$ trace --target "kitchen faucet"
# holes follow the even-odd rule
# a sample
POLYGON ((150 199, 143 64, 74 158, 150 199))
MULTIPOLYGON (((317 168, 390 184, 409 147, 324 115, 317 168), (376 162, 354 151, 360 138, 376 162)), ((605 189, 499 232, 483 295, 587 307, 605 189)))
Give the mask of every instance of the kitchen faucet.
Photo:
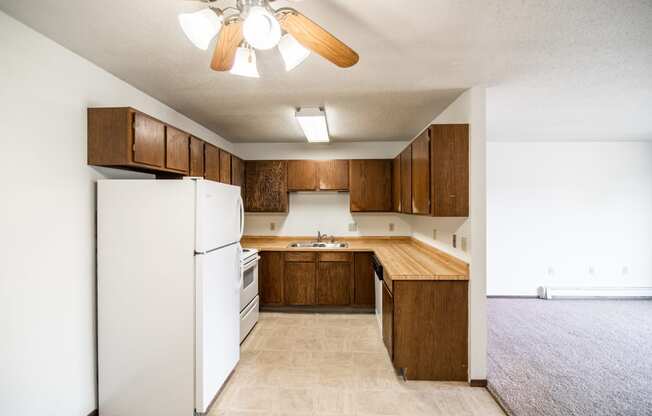
POLYGON ((329 238, 331 239, 331 243, 335 241, 335 237, 334 236, 330 236, 330 237, 326 234, 322 234, 318 229, 317 236, 317 242, 321 244, 322 240, 326 240, 329 238))

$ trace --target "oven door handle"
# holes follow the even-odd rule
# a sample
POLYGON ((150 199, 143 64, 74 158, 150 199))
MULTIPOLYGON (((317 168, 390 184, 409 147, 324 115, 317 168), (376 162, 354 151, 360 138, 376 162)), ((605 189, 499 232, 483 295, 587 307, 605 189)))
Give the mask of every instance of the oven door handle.
POLYGON ((247 271, 253 267, 255 267, 257 264, 260 258, 260 256, 256 256, 255 258, 251 260, 244 264, 243 264, 242 268, 243 272, 247 271))

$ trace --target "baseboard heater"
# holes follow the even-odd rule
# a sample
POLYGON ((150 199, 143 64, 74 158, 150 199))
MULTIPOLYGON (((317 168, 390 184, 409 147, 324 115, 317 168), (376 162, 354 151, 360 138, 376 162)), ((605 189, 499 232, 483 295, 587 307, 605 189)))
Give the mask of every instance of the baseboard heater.
POLYGON ((645 299, 652 298, 652 287, 541 287, 539 290, 539 298, 544 299, 571 298, 602 298, 635 299, 645 299))

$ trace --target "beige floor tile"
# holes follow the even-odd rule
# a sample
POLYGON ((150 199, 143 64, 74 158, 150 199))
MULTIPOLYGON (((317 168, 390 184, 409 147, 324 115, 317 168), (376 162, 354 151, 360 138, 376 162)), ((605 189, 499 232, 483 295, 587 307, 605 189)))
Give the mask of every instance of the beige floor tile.
POLYGON ((321 314, 296 314, 262 313, 260 321, 241 347, 241 359, 234 373, 211 409, 209 416, 357 416, 497 416, 504 415, 486 389, 472 388, 465 383, 403 381, 396 373, 385 350, 374 315, 321 314))

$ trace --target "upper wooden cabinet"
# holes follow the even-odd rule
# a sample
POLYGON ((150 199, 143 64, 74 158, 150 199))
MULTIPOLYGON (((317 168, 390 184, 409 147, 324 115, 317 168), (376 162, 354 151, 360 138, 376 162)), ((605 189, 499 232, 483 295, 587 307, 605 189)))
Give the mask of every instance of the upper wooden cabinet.
POLYGON ((411 181, 412 207, 412 213, 422 215, 430 215, 430 140, 429 129, 427 129, 411 143, 411 154, 412 158, 411 171, 412 177, 411 181))
POLYGON ((431 144, 431 177, 432 215, 440 217, 468 217, 469 213, 469 128, 468 124, 456 124, 454 125, 434 125, 430 126, 431 144))
POLYGON ((248 212, 288 212, 287 172, 287 161, 247 161, 245 165, 245 210, 248 212))
POLYGON ((393 159, 392 164, 392 210, 395 212, 401 212, 401 201, 402 197, 401 188, 401 157, 400 155, 393 159))
POLYGON ((401 174, 401 213, 412 213, 412 162, 412 150, 410 145, 400 154, 401 174))
POLYGON ((377 160, 353 160, 349 161, 349 170, 350 212, 387 212, 392 211, 392 160, 379 159, 377 160))
POLYGON ((166 168, 178 171, 185 174, 189 174, 190 154, 190 136, 186 133, 169 126, 166 129, 166 159, 165 164, 166 168))
POLYGON ((324 161, 318 161, 319 190, 328 190, 345 191, 349 189, 349 175, 348 160, 328 160, 324 161))
POLYGON ((314 191, 319 189, 317 161, 311 160, 288 160, 288 191, 314 191))
MULTIPOLYGON (((123 168, 151 172, 170 172, 179 174, 185 172, 176 166, 172 169, 166 167, 166 124, 132 108, 123 108, 89 108, 87 112, 87 126, 88 130, 87 141, 87 156, 88 164, 92 165, 123 168)), ((169 156, 170 160, 178 161, 180 156, 174 153, 179 148, 175 147, 169 156)))
POLYGON ((204 168, 205 172, 204 177, 207 179, 215 181, 220 181, 220 149, 213 145, 205 142, 204 149, 204 168))
POLYGON ((219 181, 226 184, 231 184, 231 154, 221 149, 219 151, 219 173, 220 171, 219 177, 219 181))
POLYGON ((189 175, 195 177, 204 177, 204 142, 201 140, 191 136, 190 141, 190 152, 189 171, 189 175))
POLYGON ((245 170, 244 161, 232 154, 231 159, 231 184, 236 186, 240 186, 242 191, 243 199, 244 197, 245 170))

